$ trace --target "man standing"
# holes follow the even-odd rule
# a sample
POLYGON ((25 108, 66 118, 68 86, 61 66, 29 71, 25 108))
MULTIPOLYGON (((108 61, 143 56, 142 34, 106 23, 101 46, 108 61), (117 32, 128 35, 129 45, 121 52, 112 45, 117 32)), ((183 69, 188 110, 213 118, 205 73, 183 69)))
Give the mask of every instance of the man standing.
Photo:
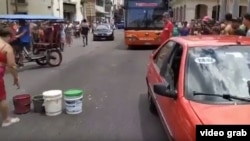
POLYGON ((163 43, 172 36, 174 26, 173 25, 170 19, 171 18, 169 13, 167 12, 166 11, 163 15, 163 20, 165 24, 164 25, 163 32, 162 30, 161 37, 161 43, 163 43))
POLYGON ((232 21, 233 17, 231 13, 227 13, 225 16, 225 24, 226 24, 225 28, 223 32, 225 35, 233 35, 234 33, 233 34, 232 21))
POLYGON ((30 50, 31 42, 31 38, 30 33, 31 35, 30 31, 30 27, 29 24, 27 24, 25 20, 21 20, 19 21, 20 27, 18 31, 18 35, 15 37, 19 38, 20 44, 17 50, 17 54, 18 54, 20 58, 19 59, 18 65, 23 66, 23 57, 22 53, 24 46, 29 52, 30 50))
POLYGON ((250 37, 250 13, 248 13, 244 15, 243 23, 245 26, 247 31, 246 36, 249 37, 250 37))

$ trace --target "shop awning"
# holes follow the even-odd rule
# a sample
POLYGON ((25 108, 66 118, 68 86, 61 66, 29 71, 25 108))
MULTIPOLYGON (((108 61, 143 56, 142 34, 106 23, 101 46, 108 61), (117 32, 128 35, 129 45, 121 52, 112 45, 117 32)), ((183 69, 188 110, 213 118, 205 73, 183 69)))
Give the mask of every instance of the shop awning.
POLYGON ((105 12, 105 11, 104 7, 102 7, 97 5, 95 6, 96 12, 104 14, 107 14, 109 12, 105 12))
POLYGON ((250 13, 250 0, 248 0, 247 7, 247 13, 250 13))

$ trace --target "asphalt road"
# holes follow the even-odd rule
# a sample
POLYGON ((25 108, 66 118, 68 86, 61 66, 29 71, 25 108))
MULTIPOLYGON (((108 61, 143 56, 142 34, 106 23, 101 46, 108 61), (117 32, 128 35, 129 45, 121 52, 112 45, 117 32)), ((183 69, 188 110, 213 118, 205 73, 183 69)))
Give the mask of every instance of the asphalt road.
MULTIPOLYGON (((64 114, 54 117, 48 117, 44 115, 37 114, 32 112, 24 115, 19 115, 21 122, 7 128, 0 128, 0 137, 1 141, 34 141, 38 140, 47 141, 54 141, 58 140, 63 141, 77 140, 82 141, 165 141, 167 140, 162 125, 157 117, 151 114, 148 109, 147 100, 145 78, 148 57, 152 50, 127 50, 123 41, 123 31, 116 30, 115 41, 90 42, 89 47, 82 47, 80 39, 76 40, 71 48, 67 48, 63 55, 64 59, 61 67, 51 68, 42 68, 33 63, 26 65, 24 69, 20 71, 21 85, 21 89, 17 90, 12 85, 12 80, 10 76, 6 75, 6 83, 8 91, 9 105, 13 105, 11 100, 14 95, 26 93, 33 95, 41 94, 44 90, 58 89, 65 90, 73 88, 79 88, 85 90, 83 109, 83 113, 78 115, 68 115, 64 114)), ((9 107, 13 110, 13 106, 9 107)))

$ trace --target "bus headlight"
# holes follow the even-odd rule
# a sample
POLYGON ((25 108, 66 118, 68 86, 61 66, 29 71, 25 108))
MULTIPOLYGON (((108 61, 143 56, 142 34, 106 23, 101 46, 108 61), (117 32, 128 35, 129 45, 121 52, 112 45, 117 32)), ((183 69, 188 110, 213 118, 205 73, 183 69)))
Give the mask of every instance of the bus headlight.
POLYGON ((127 37, 128 41, 135 41, 138 40, 134 37, 127 37))

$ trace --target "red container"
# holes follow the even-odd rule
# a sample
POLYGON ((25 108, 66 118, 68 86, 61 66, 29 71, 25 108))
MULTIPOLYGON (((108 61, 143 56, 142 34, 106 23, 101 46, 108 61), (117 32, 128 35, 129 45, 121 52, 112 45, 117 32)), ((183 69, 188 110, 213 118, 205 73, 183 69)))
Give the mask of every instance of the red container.
POLYGON ((14 111, 17 114, 25 114, 31 111, 31 96, 28 94, 20 94, 22 95, 18 95, 13 97, 14 111))

